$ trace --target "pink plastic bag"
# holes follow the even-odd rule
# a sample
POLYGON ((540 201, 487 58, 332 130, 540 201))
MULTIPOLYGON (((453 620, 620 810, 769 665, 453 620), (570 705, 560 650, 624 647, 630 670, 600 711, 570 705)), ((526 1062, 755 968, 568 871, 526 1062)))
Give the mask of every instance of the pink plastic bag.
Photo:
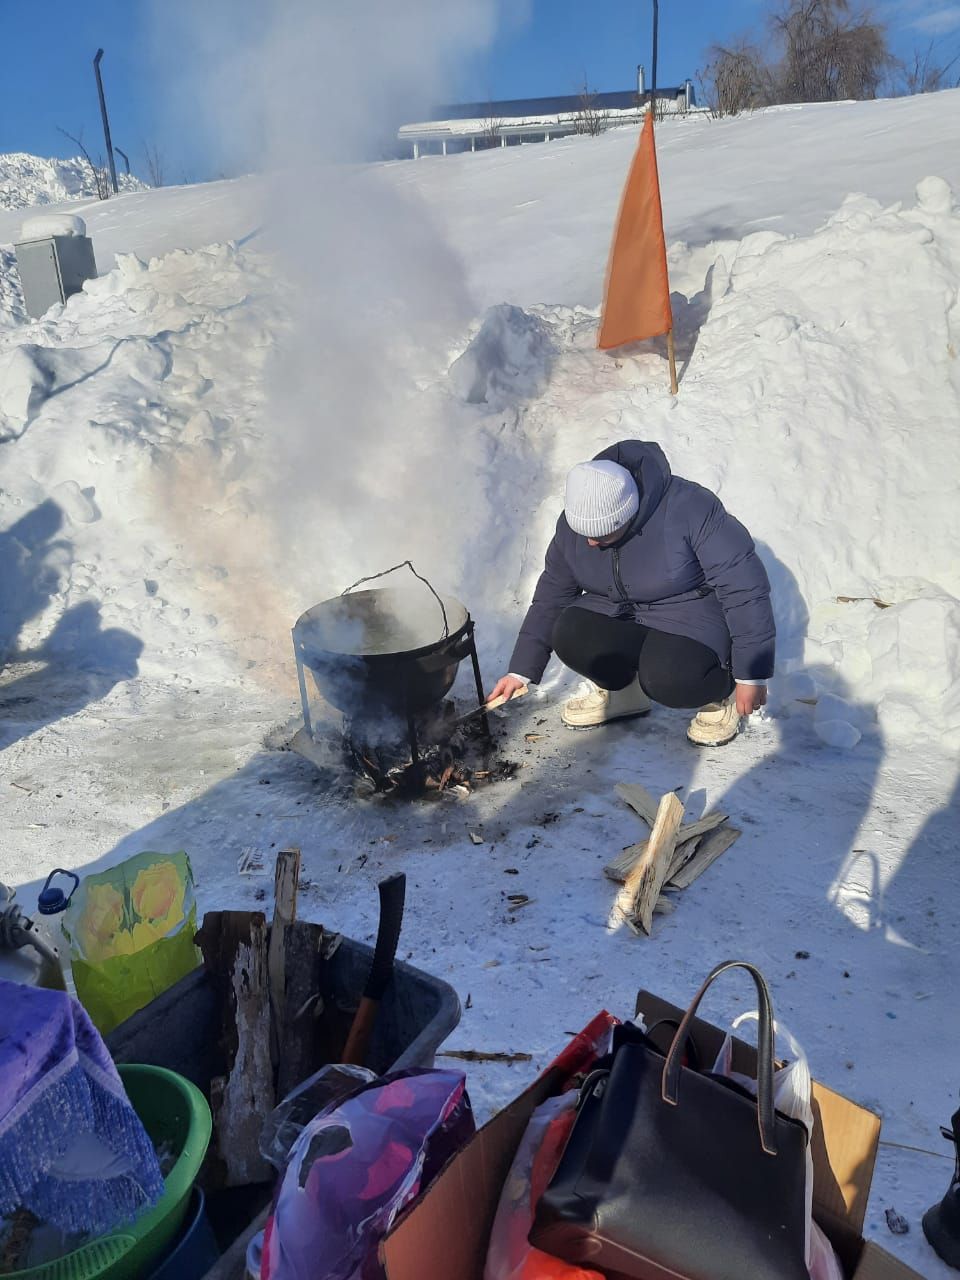
POLYGON ((383 1271, 378 1258, 378 1246, 399 1211, 420 1192, 476 1130, 462 1073, 437 1070, 398 1072, 317 1116, 305 1127, 293 1147, 265 1233, 262 1270, 263 1280, 382 1280, 383 1271))

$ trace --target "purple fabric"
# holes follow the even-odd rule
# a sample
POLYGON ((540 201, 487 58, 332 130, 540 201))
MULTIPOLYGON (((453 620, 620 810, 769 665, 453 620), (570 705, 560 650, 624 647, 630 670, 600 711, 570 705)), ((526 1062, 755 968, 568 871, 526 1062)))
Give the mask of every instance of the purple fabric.
POLYGON ((397 1072, 312 1120, 295 1143, 264 1238, 263 1280, 381 1280, 384 1274, 378 1258, 378 1246, 398 1212, 420 1192, 476 1130, 462 1073, 430 1070, 397 1072))
POLYGON ((131 1105, 105 1045, 82 1007, 65 993, 0 980, 0 1216, 7 1216, 21 1206, 66 1233, 103 1234, 159 1200, 164 1183, 152 1144, 131 1105))
POLYGON ((775 627, 770 601, 770 584, 749 532, 724 508, 715 494, 697 484, 673 475, 661 448, 655 444, 627 439, 602 452, 597 457, 619 463, 633 473, 640 490, 640 509, 626 536, 613 548, 589 548, 586 538, 574 533, 561 514, 532 603, 521 628, 508 670, 539 682, 551 654, 553 626, 563 609, 573 604, 613 617, 631 618, 653 629, 698 640, 714 651, 736 679, 762 679, 773 676, 775 649, 775 627))

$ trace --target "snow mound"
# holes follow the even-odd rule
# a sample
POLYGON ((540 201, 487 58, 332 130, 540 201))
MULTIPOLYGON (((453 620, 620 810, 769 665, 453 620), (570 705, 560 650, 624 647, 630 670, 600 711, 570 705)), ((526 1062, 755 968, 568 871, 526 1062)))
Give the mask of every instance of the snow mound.
MULTIPOLYGON (((24 153, 8 153, 0 155, 0 209, 17 209, 57 203, 70 200, 97 198, 96 184, 85 159, 78 157, 71 159, 43 158, 24 153)), ((118 186, 121 192, 145 190, 147 185, 131 175, 118 174, 118 186)))
POLYGON ((458 395, 469 404, 484 404, 496 412, 519 400, 535 398, 543 393, 548 382, 555 353, 549 331, 541 320, 518 307, 503 303, 488 310, 479 330, 466 349, 450 368, 450 379, 458 395))

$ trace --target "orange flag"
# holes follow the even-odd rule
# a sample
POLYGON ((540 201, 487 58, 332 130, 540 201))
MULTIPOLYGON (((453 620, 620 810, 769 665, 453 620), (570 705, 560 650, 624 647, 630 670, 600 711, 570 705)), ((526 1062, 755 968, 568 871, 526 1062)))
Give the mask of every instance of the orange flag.
POLYGON ((608 267, 598 343, 600 349, 609 349, 664 334, 673 328, 652 113, 647 112, 636 152, 624 189, 608 267))

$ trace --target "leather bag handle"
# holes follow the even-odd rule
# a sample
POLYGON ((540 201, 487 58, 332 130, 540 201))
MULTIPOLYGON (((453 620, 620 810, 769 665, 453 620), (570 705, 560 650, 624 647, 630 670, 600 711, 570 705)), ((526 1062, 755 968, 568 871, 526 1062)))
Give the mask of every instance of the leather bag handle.
POLYGON ((773 1075, 774 1051, 774 1022, 772 1002, 768 986, 761 972, 750 963, 741 961, 726 961, 716 966, 706 979, 683 1017, 665 1061, 662 1078, 662 1097, 664 1102, 674 1106, 678 1105, 683 1049, 701 1002, 709 987, 722 973, 735 968, 743 968, 753 978, 758 994, 759 1019, 758 1023, 757 1112, 762 1149, 767 1154, 776 1156, 775 1117, 773 1075))

